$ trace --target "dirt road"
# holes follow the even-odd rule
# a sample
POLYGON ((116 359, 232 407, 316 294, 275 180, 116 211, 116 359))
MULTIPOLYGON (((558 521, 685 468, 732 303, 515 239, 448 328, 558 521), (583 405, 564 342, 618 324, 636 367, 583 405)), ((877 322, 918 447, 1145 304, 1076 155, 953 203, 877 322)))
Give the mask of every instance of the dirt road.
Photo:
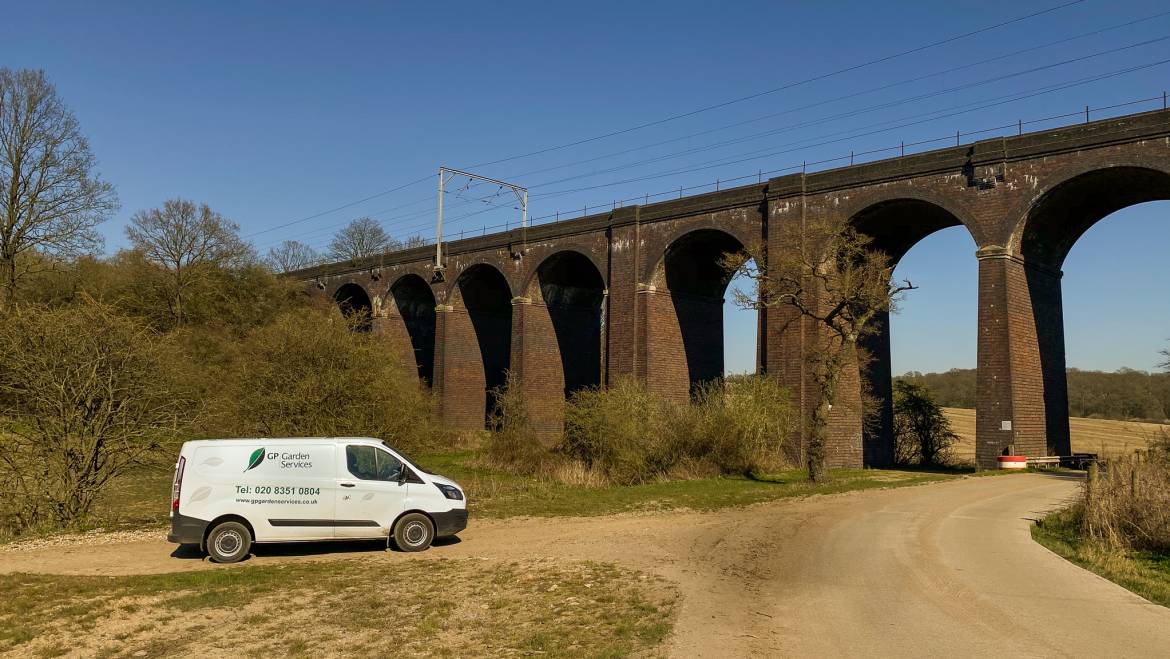
MULTIPOLYGON (((687 512, 574 519, 520 519, 475 523, 458 542, 435 547, 422 555, 386 554, 375 544, 262 548, 250 563, 348 559, 363 561, 433 560, 448 557, 512 558, 520 556, 611 561, 662 575, 678 584, 682 594, 676 630, 668 649, 674 656, 1165 656, 1170 644, 1170 610, 1150 603, 1055 556, 1029 538, 1028 522, 1075 493, 1076 482, 1057 476, 1013 475, 764 504, 745 509, 708 513, 687 512)), ((0 570, 88 574, 119 574, 200 569, 232 569, 190 557, 171 557, 173 547, 156 538, 114 544, 0 553, 0 570)))

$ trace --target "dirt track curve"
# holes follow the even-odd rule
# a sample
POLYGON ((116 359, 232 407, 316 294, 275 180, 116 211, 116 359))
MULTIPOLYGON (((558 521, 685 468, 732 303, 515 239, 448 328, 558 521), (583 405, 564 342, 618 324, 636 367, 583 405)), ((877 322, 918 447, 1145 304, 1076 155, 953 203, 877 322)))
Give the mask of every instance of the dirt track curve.
MULTIPOLYGON (((1029 521, 1075 494, 1076 482, 1061 476, 1013 475, 764 504, 742 509, 710 513, 685 512, 570 519, 519 519, 473 523, 458 542, 437 546, 419 556, 384 552, 375 545, 262 547, 249 564, 349 558, 366 561, 429 560, 444 557, 545 557, 610 561, 662 575, 678 584, 682 595, 676 630, 668 649, 674 656, 1029 656, 1167 656, 1170 646, 1170 610, 1150 603, 1109 582, 1064 561, 1029 539, 1029 521)), ((160 538, 115 544, 0 553, 0 572, 23 571, 86 574, 120 574, 201 569, 236 569, 171 555, 174 549, 160 538)))

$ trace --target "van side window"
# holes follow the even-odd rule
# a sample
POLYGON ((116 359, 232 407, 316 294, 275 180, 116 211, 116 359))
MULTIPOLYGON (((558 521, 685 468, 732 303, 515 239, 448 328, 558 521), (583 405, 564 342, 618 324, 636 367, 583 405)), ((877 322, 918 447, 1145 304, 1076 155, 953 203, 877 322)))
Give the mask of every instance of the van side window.
POLYGON ((346 449, 347 469, 356 478, 364 480, 372 480, 393 481, 397 480, 403 467, 402 463, 386 452, 379 450, 372 446, 348 445, 346 449))
POLYGON ((373 446, 347 445, 346 450, 347 469, 354 477, 364 480, 377 480, 377 463, 376 450, 373 446))

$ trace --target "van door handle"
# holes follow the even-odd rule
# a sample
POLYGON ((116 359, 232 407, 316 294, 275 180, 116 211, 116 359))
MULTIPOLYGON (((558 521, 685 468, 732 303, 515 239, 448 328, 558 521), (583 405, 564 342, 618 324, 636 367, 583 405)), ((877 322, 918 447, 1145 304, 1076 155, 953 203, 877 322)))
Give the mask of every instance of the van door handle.
POLYGON ((352 488, 356 486, 354 483, 343 482, 338 484, 342 487, 352 488))

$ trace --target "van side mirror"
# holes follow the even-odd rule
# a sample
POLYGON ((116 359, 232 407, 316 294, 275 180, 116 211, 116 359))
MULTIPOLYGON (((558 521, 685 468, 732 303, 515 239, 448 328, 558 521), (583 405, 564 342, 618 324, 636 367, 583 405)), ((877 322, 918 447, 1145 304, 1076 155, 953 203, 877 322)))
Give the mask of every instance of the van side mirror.
POLYGON ((397 479, 397 483, 400 485, 406 483, 408 476, 408 472, 409 468, 405 465, 403 465, 399 472, 397 479))

